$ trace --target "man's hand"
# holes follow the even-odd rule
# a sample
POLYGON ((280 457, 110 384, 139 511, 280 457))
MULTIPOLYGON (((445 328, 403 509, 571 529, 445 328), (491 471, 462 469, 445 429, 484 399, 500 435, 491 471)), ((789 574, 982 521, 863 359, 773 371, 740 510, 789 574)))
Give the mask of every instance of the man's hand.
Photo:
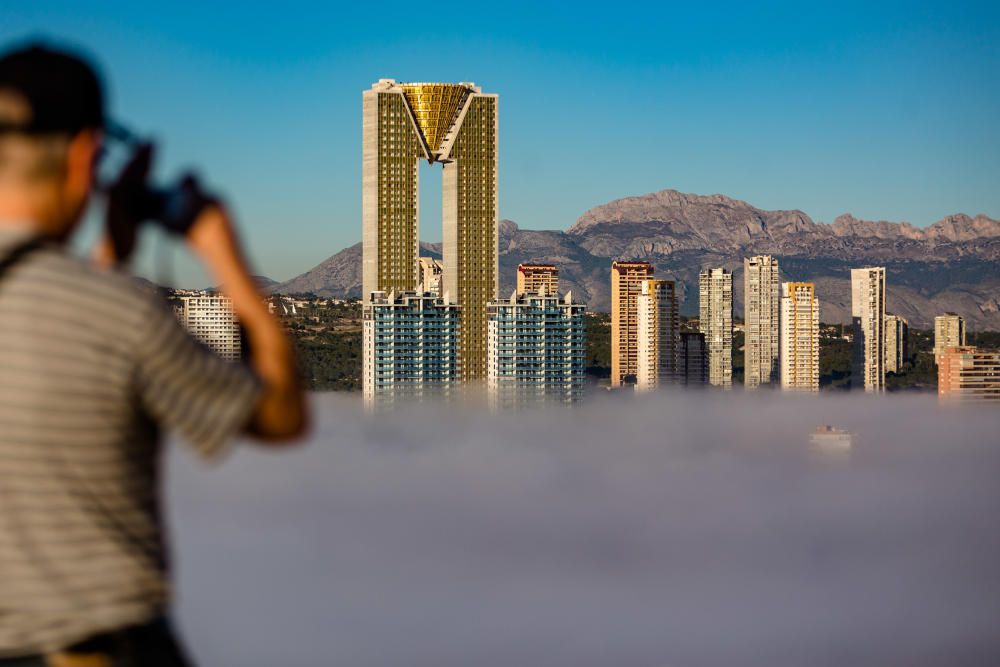
POLYGON ((130 258, 135 246, 137 231, 146 214, 146 185, 154 154, 152 144, 147 143, 139 147, 116 180, 107 191, 106 222, 104 234, 95 250, 94 259, 99 265, 108 267, 126 264, 130 258))
POLYGON ((247 428, 250 433, 266 440, 286 440, 300 435, 306 428, 307 420, 305 399, 299 383, 292 345, 277 321, 268 311, 255 284, 241 252, 235 231, 225 210, 216 204, 204 209, 188 232, 187 240, 194 253, 199 256, 233 302, 235 312, 247 333, 251 351, 251 365, 264 383, 264 393, 247 428))

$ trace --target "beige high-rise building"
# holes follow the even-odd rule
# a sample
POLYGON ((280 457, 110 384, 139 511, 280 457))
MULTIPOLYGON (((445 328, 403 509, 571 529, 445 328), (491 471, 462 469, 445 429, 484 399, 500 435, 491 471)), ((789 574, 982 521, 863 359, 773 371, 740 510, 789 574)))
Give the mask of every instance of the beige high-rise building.
POLYGON ((653 277, 654 267, 647 262, 617 262, 612 263, 611 276, 611 366, 611 386, 619 386, 630 379, 634 381, 638 365, 638 298, 641 292, 642 282, 653 277))
POLYGON ((529 264, 523 263, 518 265, 516 283, 516 294, 533 294, 549 296, 557 295, 559 287, 559 270, 554 264, 529 264))
POLYGON ((423 287, 423 292, 432 294, 437 297, 441 296, 442 265, 439 260, 429 257, 420 257, 419 260, 420 283, 423 287))
POLYGON ((885 318, 885 372, 899 373, 908 357, 908 323, 906 319, 900 316, 888 313, 885 318))
POLYGON ((885 294, 886 276, 884 267, 871 267, 851 270, 853 343, 852 348, 852 387, 862 388, 867 392, 880 392, 884 390, 885 382, 885 294))
POLYGON ((637 307, 637 326, 638 330, 636 390, 649 391, 677 381, 677 349, 679 329, 678 304, 674 280, 647 279, 642 282, 637 307))
POLYGON ((935 324, 934 353, 935 363, 939 363, 938 358, 948 347, 961 347, 966 345, 966 332, 964 318, 954 313, 948 313, 935 317, 935 324))
POLYGON ((498 97, 470 83, 401 83, 383 78, 363 94, 363 298, 367 305, 373 292, 406 292, 415 290, 420 277, 418 259, 419 235, 418 162, 422 159, 443 164, 442 294, 447 294, 460 309, 461 325, 460 355, 463 379, 485 379, 487 366, 487 304, 498 296, 498 154, 497 147, 498 97))
POLYGON ((733 329, 732 321, 733 303, 733 274, 723 268, 704 269, 699 275, 700 312, 700 331, 705 334, 708 353, 709 381, 710 385, 732 388, 732 351, 733 329))
POLYGON ((780 380, 779 363, 779 303, 781 298, 778 259, 768 255, 760 255, 744 259, 745 384, 746 388, 754 388, 762 384, 776 383, 780 380))
POLYGON ((782 389, 791 390, 818 391, 819 387, 819 304, 816 297, 814 284, 806 282, 784 282, 782 286, 782 295, 780 309, 780 379, 782 389))

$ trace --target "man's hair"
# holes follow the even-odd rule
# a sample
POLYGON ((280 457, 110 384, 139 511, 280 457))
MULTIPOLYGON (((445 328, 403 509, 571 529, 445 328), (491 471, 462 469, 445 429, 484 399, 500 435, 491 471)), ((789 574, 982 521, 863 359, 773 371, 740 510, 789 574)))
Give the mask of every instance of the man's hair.
POLYGON ((55 50, 40 44, 30 44, 0 55, 0 172, 14 171, 22 178, 33 179, 46 177, 61 170, 68 139, 84 130, 101 128, 104 123, 104 96, 101 82, 94 68, 82 57, 68 52, 55 50))
POLYGON ((104 98, 102 86, 95 69, 80 56, 64 51, 58 51, 39 44, 33 44, 8 52, 0 57, 0 90, 20 97, 28 104, 30 116, 26 123, 16 123, 5 128, 0 118, 0 130, 23 132, 33 134, 62 134, 71 136, 83 130, 101 128, 104 123, 104 98))

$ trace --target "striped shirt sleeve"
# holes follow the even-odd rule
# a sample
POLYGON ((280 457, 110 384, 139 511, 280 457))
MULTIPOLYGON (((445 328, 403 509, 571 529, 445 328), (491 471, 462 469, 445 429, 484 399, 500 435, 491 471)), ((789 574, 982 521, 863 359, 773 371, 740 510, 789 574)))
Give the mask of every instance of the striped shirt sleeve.
POLYGON ((145 332, 140 338, 136 372, 137 391, 144 408, 161 427, 179 432, 203 457, 211 459, 220 455, 229 441, 247 426, 261 391, 260 382, 246 365, 223 360, 188 334, 164 304, 154 303, 143 325, 145 332))

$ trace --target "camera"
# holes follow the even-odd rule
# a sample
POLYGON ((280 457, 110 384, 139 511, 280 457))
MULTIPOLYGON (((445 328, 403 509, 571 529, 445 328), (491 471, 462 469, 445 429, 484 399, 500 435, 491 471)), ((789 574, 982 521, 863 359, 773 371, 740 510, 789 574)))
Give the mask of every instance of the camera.
POLYGON ((149 184, 149 173, 152 166, 155 148, 152 142, 142 139, 118 123, 107 122, 105 131, 109 152, 117 149, 125 154, 119 158, 120 164, 116 174, 99 176, 99 185, 108 197, 108 215, 135 224, 146 222, 152 223, 175 235, 185 235, 204 208, 215 203, 215 199, 204 191, 197 177, 191 172, 185 172, 171 185, 162 188, 149 184))

